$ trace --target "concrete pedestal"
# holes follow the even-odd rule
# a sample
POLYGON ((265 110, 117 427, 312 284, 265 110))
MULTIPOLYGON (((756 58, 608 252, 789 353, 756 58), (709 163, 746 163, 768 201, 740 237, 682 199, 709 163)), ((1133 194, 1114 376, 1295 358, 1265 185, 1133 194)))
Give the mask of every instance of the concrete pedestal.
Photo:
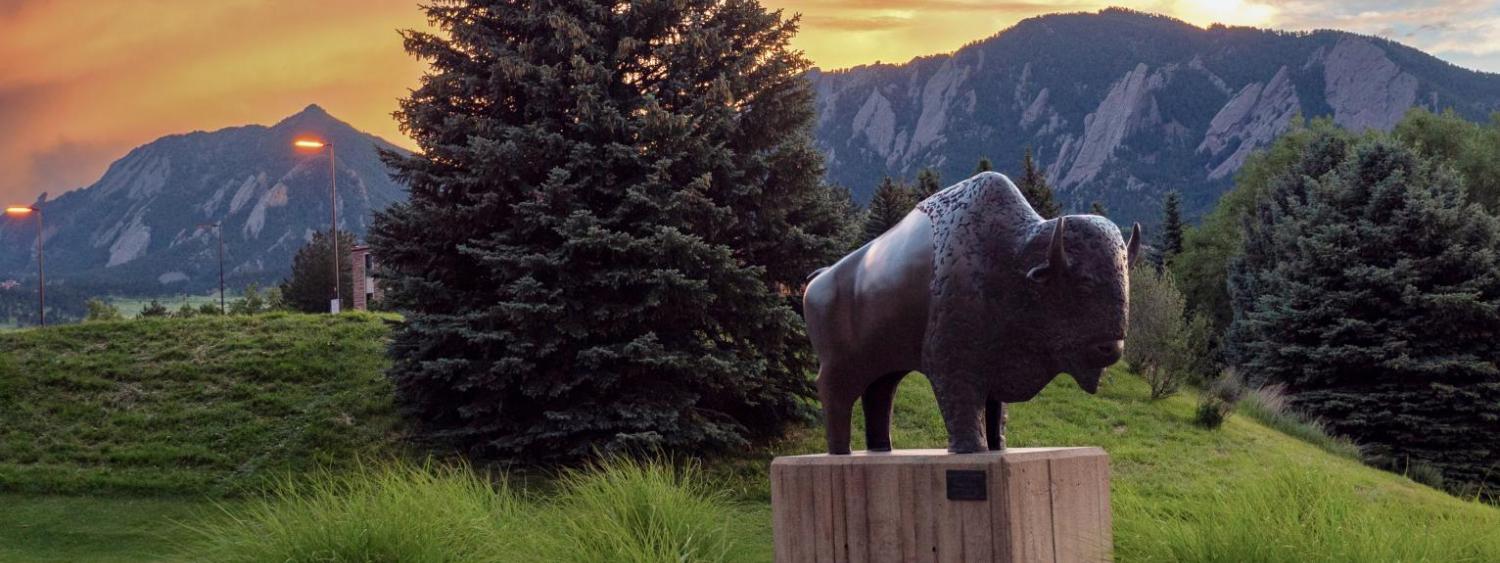
POLYGON ((1108 455, 1100 448, 1014 448, 999 452, 953 455, 941 450, 900 450, 888 453, 857 452, 847 456, 813 455, 779 457, 772 462, 771 479, 776 561, 780 563, 881 562, 1045 562, 1110 561, 1112 553, 1108 455))

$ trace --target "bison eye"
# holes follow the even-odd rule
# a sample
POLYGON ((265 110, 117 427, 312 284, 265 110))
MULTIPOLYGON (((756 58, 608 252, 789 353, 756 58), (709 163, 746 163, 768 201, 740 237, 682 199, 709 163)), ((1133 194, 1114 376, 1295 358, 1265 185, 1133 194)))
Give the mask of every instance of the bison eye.
POLYGON ((1037 283, 1045 283, 1051 279, 1053 274, 1053 268, 1046 264, 1034 267, 1026 275, 1027 279, 1037 283))

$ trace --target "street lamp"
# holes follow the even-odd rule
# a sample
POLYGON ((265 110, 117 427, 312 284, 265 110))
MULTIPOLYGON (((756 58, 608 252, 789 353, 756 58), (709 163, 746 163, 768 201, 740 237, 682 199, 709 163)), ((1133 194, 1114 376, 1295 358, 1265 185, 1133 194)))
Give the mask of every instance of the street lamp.
POLYGON ((334 282, 332 299, 330 303, 330 311, 337 314, 340 310, 340 297, 341 293, 337 225, 336 180, 336 159, 333 143, 314 139, 299 139, 294 141, 293 145, 298 148, 305 149, 318 149, 327 148, 329 156, 330 180, 330 204, 332 221, 330 235, 332 239, 333 257, 332 265, 334 282))
POLYGON ((227 315, 227 308, 225 302, 224 261, 224 248, 221 225, 218 221, 211 223, 201 223, 197 225, 200 228, 210 228, 214 229, 218 239, 219 290, 219 294, 221 303, 221 315, 227 315))
POLYGON ((39 307, 38 313, 39 317, 39 326, 46 327, 45 310, 45 282, 43 240, 43 215, 41 209, 34 206, 7 206, 4 211, 9 215, 23 216, 35 213, 37 218, 37 244, 39 307))

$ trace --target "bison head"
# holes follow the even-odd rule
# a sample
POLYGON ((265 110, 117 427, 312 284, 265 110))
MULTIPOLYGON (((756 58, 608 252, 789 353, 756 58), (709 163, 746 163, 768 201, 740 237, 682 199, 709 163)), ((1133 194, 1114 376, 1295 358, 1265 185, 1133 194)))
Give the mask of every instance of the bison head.
POLYGON ((1117 226, 1100 216, 1073 215, 1041 222, 1031 229, 1030 240, 1024 247, 1021 265, 1031 291, 1025 292, 1027 315, 1037 336, 1043 339, 1035 345, 1047 358, 1051 373, 1068 372, 1086 392, 1096 393, 1104 369, 1117 362, 1123 353, 1128 313, 1128 272, 1138 256, 1140 227, 1134 224, 1129 242, 1124 242, 1117 226))

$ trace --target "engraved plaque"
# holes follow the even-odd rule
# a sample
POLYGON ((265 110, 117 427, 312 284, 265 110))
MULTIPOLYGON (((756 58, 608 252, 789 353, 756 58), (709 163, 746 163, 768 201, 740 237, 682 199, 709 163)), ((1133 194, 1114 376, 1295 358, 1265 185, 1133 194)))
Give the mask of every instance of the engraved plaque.
POLYGON ((946 475, 946 491, 948 500, 962 500, 983 501, 987 500, 987 476, 984 470, 947 470, 946 475))

